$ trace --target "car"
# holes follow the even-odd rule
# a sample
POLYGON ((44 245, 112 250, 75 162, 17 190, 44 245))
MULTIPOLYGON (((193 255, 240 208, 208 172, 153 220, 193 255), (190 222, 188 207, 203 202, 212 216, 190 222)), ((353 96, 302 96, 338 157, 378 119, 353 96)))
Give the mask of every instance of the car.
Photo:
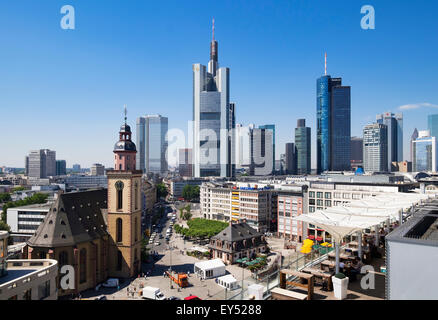
POLYGON ((163 239, 163 235, 161 233, 159 236, 159 239, 163 239))
POLYGON ((159 243, 158 241, 154 243, 157 247, 158 246, 160 245, 160 241, 159 243))
POLYGON ((181 299, 175 296, 170 296, 170 297, 166 299, 168 300, 181 300, 181 299))
POLYGON ((114 288, 114 287, 118 287, 119 285, 119 279, 115 278, 109 278, 107 281, 102 284, 103 287, 114 288))
POLYGON ((97 297, 93 300, 107 300, 107 297, 105 295, 101 295, 97 297))

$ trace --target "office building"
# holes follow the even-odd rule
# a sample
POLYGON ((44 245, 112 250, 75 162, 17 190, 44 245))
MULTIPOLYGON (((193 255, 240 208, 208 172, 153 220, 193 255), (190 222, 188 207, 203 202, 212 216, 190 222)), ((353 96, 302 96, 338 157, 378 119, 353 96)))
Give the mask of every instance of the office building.
POLYGON ((218 59, 218 43, 214 37, 214 21, 213 24, 213 37, 210 46, 210 60, 207 67, 201 64, 193 64, 193 155, 194 169, 193 176, 198 178, 211 176, 224 177, 233 177, 235 174, 235 169, 232 149, 233 145, 234 133, 233 126, 235 122, 234 108, 230 103, 230 72, 229 68, 219 68, 218 59))
POLYGON ((306 126, 306 119, 298 119, 297 124, 297 128, 295 128, 295 142, 296 154, 297 166, 296 164, 297 170, 297 174, 303 175, 310 174, 311 170, 311 128, 306 126))
POLYGON ((303 222, 297 221, 295 217, 307 212, 306 208, 307 202, 306 204, 307 199, 304 199, 307 192, 303 191, 308 187, 296 186, 294 187, 288 187, 289 190, 277 190, 277 196, 278 229, 277 227, 278 236, 285 238, 291 241, 299 242, 301 243, 306 237, 306 233, 303 227, 303 222))
POLYGON ((8 238, 9 236, 7 231, 0 231, 0 301, 13 300, 57 300, 58 296, 57 286, 58 266, 58 262, 54 259, 22 260, 7 260, 8 254, 8 238))
POLYGON ((62 176, 67 174, 66 165, 66 161, 64 160, 56 160, 56 176, 62 176))
POLYGON ((56 176, 56 152, 46 149, 37 150, 31 151, 26 161, 28 164, 28 177, 32 178, 36 178, 43 179, 52 176, 56 176))
POLYGON ((286 174, 293 175, 297 173, 296 167, 297 169, 297 161, 296 148, 294 143, 286 143, 285 158, 286 156, 285 162, 286 160, 286 174))
POLYGON ((351 164, 352 168, 356 168, 363 165, 363 139, 358 137, 352 137, 351 140, 351 164))
POLYGON ((179 175, 183 177, 191 177, 193 176, 193 172, 192 167, 193 169, 192 153, 192 149, 186 148, 182 149, 179 149, 179 175))
POLYGON ((438 114, 428 115, 428 130, 430 131, 430 135, 433 137, 437 137, 438 139, 438 114))
POLYGON ((272 213, 272 190, 269 188, 253 186, 246 187, 228 183, 220 183, 206 182, 201 185, 200 192, 200 207, 202 216, 207 219, 238 223, 239 222, 245 222, 258 231, 263 232, 267 232, 270 228, 269 224, 272 213))
POLYGON ((418 137, 419 136, 417 128, 415 128, 410 140, 410 161, 412 162, 414 157, 413 154, 413 141, 415 141, 418 137))
POLYGON ((272 154, 273 150, 273 133, 271 129, 252 128, 249 131, 250 162, 249 167, 249 174, 257 176, 268 175, 272 174, 273 166, 272 160, 273 160, 272 154))
POLYGON ((427 172, 437 172, 437 138, 430 136, 430 130, 426 130, 424 131, 420 131, 418 138, 414 141, 412 145, 413 151, 413 171, 416 172, 424 171, 427 172))
POLYGON ((376 118, 378 124, 383 124, 387 126, 387 139, 388 159, 387 157, 388 164, 387 166, 389 171, 392 162, 399 162, 404 160, 403 157, 403 114, 395 114, 388 112, 383 114, 377 115, 376 118))
POLYGON ((365 172, 388 172, 388 164, 387 159, 388 155, 387 140, 388 142, 387 131, 387 126, 383 124, 375 123, 377 124, 371 124, 364 127, 363 136, 363 146, 364 160, 363 158, 364 168, 365 172))
POLYGON ((273 157, 272 161, 273 167, 272 172, 275 172, 275 155, 276 149, 275 147, 276 143, 275 126, 274 124, 267 124, 269 125, 265 125, 259 126, 259 129, 267 129, 271 130, 272 134, 272 139, 273 143, 272 150, 272 157, 273 157))
POLYGON ((90 171, 91 176, 101 176, 105 175, 105 167, 101 164, 96 163, 91 166, 90 171))
POLYGON ((166 137, 168 130, 168 118, 160 115, 149 115, 137 118, 137 143, 139 150, 136 164, 139 170, 141 170, 146 173, 154 173, 162 176, 167 174, 168 169, 167 154, 168 144, 166 137))
POLYGON ((25 176, 29 176, 29 156, 25 156, 25 176))
POLYGON ((24 242, 28 240, 36 231, 40 225, 43 221, 50 209, 51 205, 50 203, 45 204, 36 204, 12 208, 7 209, 7 223, 11 229, 11 235, 10 235, 14 242, 24 242))
POLYGON ((326 171, 339 171, 350 170, 351 136, 351 87, 342 85, 342 78, 333 78, 326 74, 317 80, 317 172, 320 173, 326 171))
POLYGON ((242 124, 237 124, 235 130, 235 153, 236 169, 249 168, 251 161, 251 156, 250 135, 250 130, 254 129, 254 123, 247 126, 243 126, 242 124))
POLYGON ((81 166, 78 164, 74 164, 72 167, 72 171, 75 173, 80 173, 81 171, 81 166))

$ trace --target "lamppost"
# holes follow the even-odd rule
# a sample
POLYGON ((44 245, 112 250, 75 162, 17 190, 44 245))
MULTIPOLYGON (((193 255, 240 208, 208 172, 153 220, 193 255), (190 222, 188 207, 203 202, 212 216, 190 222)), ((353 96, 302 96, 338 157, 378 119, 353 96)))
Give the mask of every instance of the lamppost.
POLYGON ((170 262, 169 275, 170 285, 170 289, 173 289, 172 280, 171 275, 172 277, 172 248, 171 244, 173 243, 169 242, 170 258, 170 262))

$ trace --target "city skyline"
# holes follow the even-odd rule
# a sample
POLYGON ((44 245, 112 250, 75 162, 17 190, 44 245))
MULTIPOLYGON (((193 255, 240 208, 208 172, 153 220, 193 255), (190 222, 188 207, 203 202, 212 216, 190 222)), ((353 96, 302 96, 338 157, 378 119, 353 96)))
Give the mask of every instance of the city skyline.
MULTIPOLYGON (((3 142, 8 153, 0 159, 0 165, 24 168, 24 157, 30 150, 43 149, 55 150, 60 159, 66 159, 68 168, 76 162, 87 168, 97 161, 110 168, 110 151, 115 137, 113 129, 122 120, 122 106, 126 103, 130 111, 129 125, 135 129, 135 119, 143 115, 159 113, 169 118, 169 129, 178 128, 187 134, 187 121, 191 120, 192 98, 191 64, 206 60, 212 15, 216 19, 216 37, 221 45, 221 61, 231 69, 231 100, 236 102, 236 123, 276 124, 276 159, 280 158, 285 143, 293 140, 294 124, 297 119, 305 118, 312 131, 316 133, 315 96, 315 80, 324 74, 323 53, 328 52, 328 73, 339 76, 351 87, 352 136, 362 136, 363 127, 374 122, 376 114, 387 112, 404 113, 404 159, 409 159, 409 141, 413 129, 426 130, 428 114, 438 113, 438 97, 433 82, 438 67, 434 63, 434 45, 426 35, 431 30, 427 22, 438 5, 425 1, 414 4, 375 4, 377 19, 376 30, 362 30, 359 25, 361 4, 342 1, 330 5, 317 0, 312 4, 304 1, 276 3, 275 7, 256 2, 246 5, 228 2, 212 5, 201 3, 181 4, 177 2, 172 12, 158 5, 138 2, 128 5, 117 2, 110 8, 80 1, 76 1, 77 30, 66 31, 59 28, 59 9, 64 3, 55 0, 53 3, 29 4, 30 12, 22 12, 22 4, 1 4, 0 19, 9 26, 1 31, 6 49, 0 56, 6 63, 0 85, 4 93, 0 101, 3 117, 12 120, 20 116, 21 130, 10 120, 5 123, 5 132, 14 132, 14 140, 6 136, 3 142), (325 15, 342 16, 342 22, 331 24, 322 20, 325 15), (337 39, 325 39, 326 35, 335 31, 347 42, 337 39), (417 50, 405 50, 405 43, 414 43, 417 50), (106 30, 95 25, 109 25, 109 18, 113 27, 106 30), (28 29, 23 21, 38 27, 28 29), (403 24, 406 20, 410 21, 409 27, 403 24), (21 20, 11 20, 20 15, 21 20), (167 94, 170 87, 173 95, 167 94), (13 36, 7 30, 14 30, 13 36)), ((312 168, 316 167, 316 135, 312 135, 312 168)))

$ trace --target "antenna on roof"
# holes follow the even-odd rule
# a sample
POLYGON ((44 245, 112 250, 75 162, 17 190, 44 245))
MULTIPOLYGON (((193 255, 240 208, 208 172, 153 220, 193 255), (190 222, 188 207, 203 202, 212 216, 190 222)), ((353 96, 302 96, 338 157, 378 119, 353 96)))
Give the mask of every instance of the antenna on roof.
POLYGON ((127 122, 127 106, 125 103, 124 108, 124 115, 125 125, 127 122))
POLYGON ((215 21, 213 16, 212 25, 212 41, 216 40, 215 39, 215 21))
POLYGON ((325 53, 325 75, 327 75, 327 53, 325 53))

